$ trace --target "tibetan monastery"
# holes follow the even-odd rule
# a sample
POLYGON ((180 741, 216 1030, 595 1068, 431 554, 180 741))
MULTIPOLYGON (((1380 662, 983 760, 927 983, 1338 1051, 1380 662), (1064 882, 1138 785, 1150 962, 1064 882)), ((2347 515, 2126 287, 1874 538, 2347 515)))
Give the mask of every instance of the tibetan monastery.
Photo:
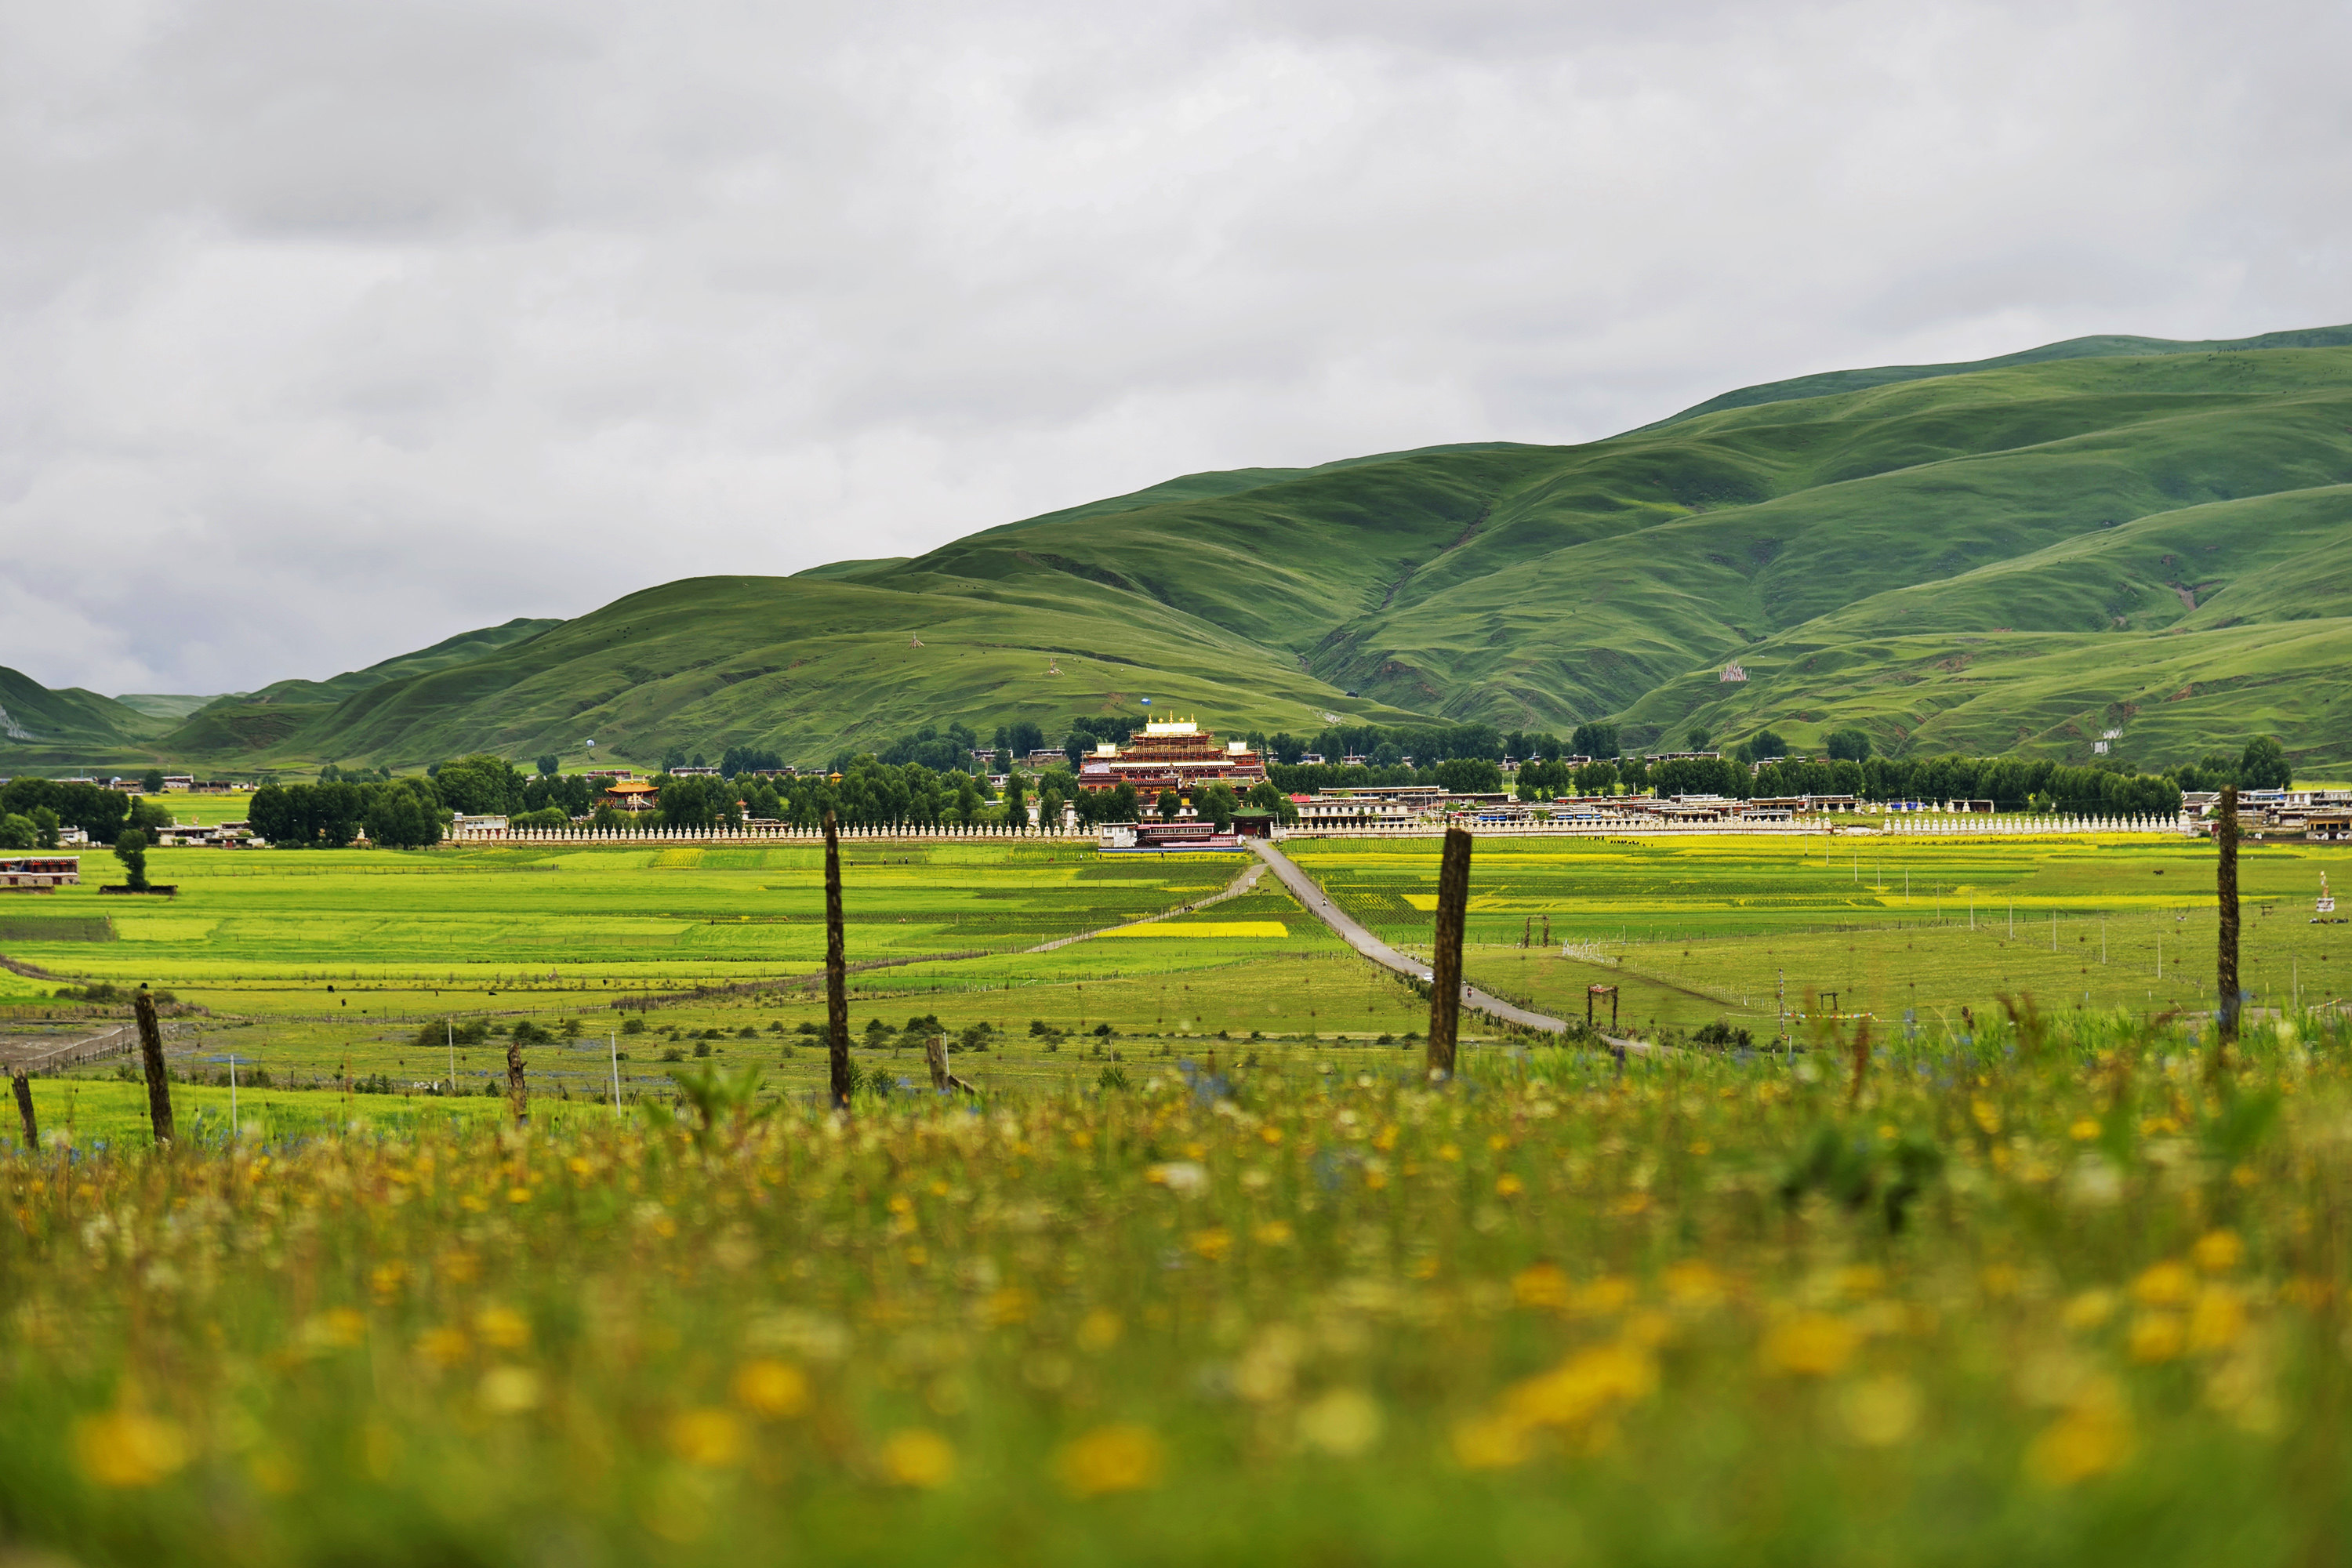
POLYGON ((1214 736, 1189 720, 1149 723, 1125 745, 1103 742, 1081 764, 1077 782, 1087 791, 1110 790, 1126 782, 1149 799, 1169 789, 1186 795, 1196 786, 1222 781, 1241 794, 1267 778, 1262 757, 1240 741, 1219 745, 1214 736))

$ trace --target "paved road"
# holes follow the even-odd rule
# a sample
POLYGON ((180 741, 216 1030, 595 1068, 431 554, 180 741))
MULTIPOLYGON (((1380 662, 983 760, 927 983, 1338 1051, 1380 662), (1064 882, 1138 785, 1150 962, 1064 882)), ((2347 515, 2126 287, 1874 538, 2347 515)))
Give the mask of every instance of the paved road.
MULTIPOLYGON (((1382 942, 1341 909, 1318 884, 1267 840, 1251 838, 1250 846, 1302 903, 1363 957, 1411 979, 1421 980, 1430 973, 1429 965, 1382 942)), ((1554 1033, 1565 1032, 1567 1026, 1562 1020, 1517 1007, 1473 986, 1465 985, 1464 1005, 1502 1021, 1528 1028, 1554 1033)), ((1618 1047, 1644 1052, 1649 1048, 1641 1042, 1603 1037, 1618 1047)))

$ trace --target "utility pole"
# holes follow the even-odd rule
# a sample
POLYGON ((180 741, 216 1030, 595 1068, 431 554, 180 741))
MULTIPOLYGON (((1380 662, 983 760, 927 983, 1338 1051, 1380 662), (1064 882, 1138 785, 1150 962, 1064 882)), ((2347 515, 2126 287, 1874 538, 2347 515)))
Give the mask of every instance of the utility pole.
POLYGON ((619 1079, 617 1063, 617 1030, 608 1033, 608 1042, 611 1054, 613 1104, 617 1117, 621 1110, 619 1079))
POLYGON ((837 816, 829 807, 823 816, 825 851, 826 972, 830 1071, 829 1085, 831 1100, 835 1110, 847 1110, 852 1092, 842 892, 841 889, 837 816))
POLYGON ((1425 1057, 1426 1072, 1432 1080, 1453 1078, 1455 1070, 1456 1043, 1462 987, 1462 957, 1472 843, 1471 834, 1454 826, 1445 832, 1440 874, 1432 968, 1431 1014, 1425 1057))
POLYGON ((13 1076, 13 1090, 22 1126, 27 1152, 37 1152, 39 1147, 37 1118, 27 1074, 21 1068, 13 1076))

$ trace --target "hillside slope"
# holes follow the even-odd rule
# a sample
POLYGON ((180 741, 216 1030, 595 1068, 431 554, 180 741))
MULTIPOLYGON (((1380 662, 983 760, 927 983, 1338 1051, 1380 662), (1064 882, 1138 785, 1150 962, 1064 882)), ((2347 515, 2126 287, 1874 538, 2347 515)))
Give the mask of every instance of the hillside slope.
POLYGON ((161 727, 155 720, 110 698, 78 688, 50 689, 18 670, 0 666, 0 747, 16 753, 36 753, 53 748, 89 745, 115 746, 152 732, 161 727))
POLYGON ((2336 561, 2352 531, 2352 328, 2325 328, 2209 345, 2086 338, 1974 364, 1842 372, 1728 394, 1660 426, 1580 447, 1465 444, 1296 468, 1200 474, 972 534, 915 558, 845 561, 785 578, 701 578, 645 590, 567 624, 518 622, 327 682, 289 682, 209 707, 151 744, 185 757, 413 763, 478 747, 574 755, 585 739, 628 761, 752 742, 807 762, 926 724, 1034 720, 1055 734, 1075 716, 1194 710, 1221 730, 1441 718, 1563 731, 1580 720, 1616 717, 1632 745, 1679 741, 1696 723, 1728 740, 1769 724, 1798 743, 1859 723, 1885 749, 2023 750, 2086 760, 2099 741, 2144 763, 2183 759, 2271 729, 2304 761, 2352 762, 2339 699, 2352 650, 2352 571, 2336 561))

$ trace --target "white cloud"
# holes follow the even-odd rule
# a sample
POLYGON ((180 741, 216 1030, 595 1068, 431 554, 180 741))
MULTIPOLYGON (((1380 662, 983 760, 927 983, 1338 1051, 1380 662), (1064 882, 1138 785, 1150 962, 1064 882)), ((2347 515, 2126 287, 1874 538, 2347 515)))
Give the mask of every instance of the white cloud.
POLYGON ((1747 382, 1847 364, 1968 357, 2095 331, 2209 337, 2345 320, 2352 108, 2331 78, 2352 28, 2335 6, 1402 4, 617 6, 583 0, 352 7, 245 2, 12 7, 0 26, 0 658, 53 684, 209 691, 335 672, 517 614, 572 614, 667 577, 918 551, 968 531, 1204 468, 1307 462, 1444 440, 1588 440, 1747 382))

